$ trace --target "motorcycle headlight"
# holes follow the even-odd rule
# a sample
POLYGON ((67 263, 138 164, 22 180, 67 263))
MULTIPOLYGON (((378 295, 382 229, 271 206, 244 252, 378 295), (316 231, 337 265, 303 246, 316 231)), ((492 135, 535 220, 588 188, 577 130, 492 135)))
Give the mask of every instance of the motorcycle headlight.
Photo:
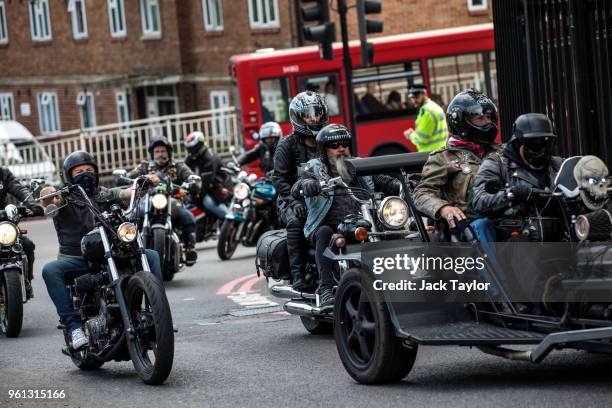
POLYGON ((234 186, 233 193, 237 200, 243 200, 249 197, 250 191, 250 190, 249 186, 245 183, 239 183, 234 186))
POLYGON ((132 242, 136 239, 138 232, 137 226, 133 223, 125 222, 118 227, 117 234, 120 240, 127 243, 132 242))
POLYGON ((156 194, 155 193, 151 199, 153 207, 159 210, 162 210, 166 208, 168 203, 168 199, 167 199, 166 195, 159 193, 156 194))
POLYGON ((404 200, 395 196, 388 197, 383 200, 378 211, 378 217, 383 225, 390 229, 398 229, 403 227, 408 220, 409 213, 407 205, 404 200))
POLYGON ((18 231, 16 226, 9 222, 2 222, 0 225, 0 244, 2 245, 9 246, 13 244, 16 240, 18 235, 18 231))

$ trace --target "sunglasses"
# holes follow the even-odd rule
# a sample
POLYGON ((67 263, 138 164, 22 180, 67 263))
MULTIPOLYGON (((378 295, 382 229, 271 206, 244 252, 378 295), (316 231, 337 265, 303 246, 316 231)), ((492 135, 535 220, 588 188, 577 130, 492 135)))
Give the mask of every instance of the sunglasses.
POLYGON ((333 149, 337 149, 341 147, 346 148, 348 148, 350 144, 349 143, 348 141, 339 141, 335 142, 331 142, 327 144, 327 148, 333 149))

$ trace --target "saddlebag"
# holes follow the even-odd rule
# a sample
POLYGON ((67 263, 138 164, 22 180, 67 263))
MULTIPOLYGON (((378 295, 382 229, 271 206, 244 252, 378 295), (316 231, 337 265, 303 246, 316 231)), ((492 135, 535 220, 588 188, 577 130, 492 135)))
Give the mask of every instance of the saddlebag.
POLYGON ((264 276, 274 279, 289 279, 291 275, 290 270, 289 258, 287 248, 286 230, 274 230, 266 232, 259 238, 257 245, 256 265, 258 274, 263 273, 264 276))

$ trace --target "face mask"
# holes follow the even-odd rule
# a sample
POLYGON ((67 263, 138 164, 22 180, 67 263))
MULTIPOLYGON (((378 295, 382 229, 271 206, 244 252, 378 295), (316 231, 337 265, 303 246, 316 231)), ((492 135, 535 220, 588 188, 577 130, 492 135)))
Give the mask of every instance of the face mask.
POLYGON ((525 145, 523 151, 523 156, 525 160, 528 164, 534 168, 539 169, 543 168, 548 165, 549 155, 546 149, 539 150, 537 151, 531 150, 525 145))
POLYGON ((495 139, 498 133, 498 129, 496 123, 490 123, 481 127, 477 127, 473 125, 470 126, 469 134, 468 138, 470 138, 478 142, 487 144, 491 144, 495 139))
POLYGON ((81 186, 85 191, 88 195, 92 195, 96 192, 98 185, 98 178, 96 173, 88 171, 80 174, 74 177, 73 178, 73 184, 81 186))

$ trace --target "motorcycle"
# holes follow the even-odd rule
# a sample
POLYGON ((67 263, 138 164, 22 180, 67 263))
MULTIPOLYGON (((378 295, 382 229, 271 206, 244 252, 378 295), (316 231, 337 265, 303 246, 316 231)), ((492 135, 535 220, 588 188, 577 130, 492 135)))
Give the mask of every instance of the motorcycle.
MULTIPOLYGON (((577 179, 574 175, 580 156, 564 160, 551 190, 533 190, 534 199, 544 200, 543 208, 549 208, 556 203, 552 216, 543 211, 507 224, 517 227, 510 239, 530 240, 528 244, 536 255, 528 257, 517 255, 504 265, 520 264, 518 270, 527 262, 543 261, 546 246, 542 246, 552 231, 570 254, 555 252, 554 256, 574 260, 560 265, 560 272, 546 279, 543 291, 538 291, 539 301, 526 304, 508 289, 506 271, 495 266, 490 256, 485 263, 491 281, 500 289, 496 297, 488 293, 477 301, 462 301, 439 302, 425 297, 412 303, 375 289, 373 285, 375 277, 369 267, 363 263, 367 248, 354 252, 355 266, 342 275, 336 292, 333 317, 336 346, 343 365, 351 377, 361 384, 387 383, 401 380, 412 370, 419 347, 442 345, 473 346, 485 353, 509 359, 539 363, 554 349, 572 348, 594 352, 612 353, 612 301, 594 301, 612 292, 612 276, 610 254, 612 235, 612 216, 603 206, 593 207, 592 202, 604 203, 601 191, 591 192, 592 187, 603 184, 604 176, 583 174, 577 179), (521 350, 504 347, 508 345, 533 345, 531 349, 521 350), (556 288, 561 290, 562 300, 551 300, 556 288), (585 272, 594 266, 598 272, 596 276, 585 272)), ((384 173, 398 171, 408 177, 408 167, 420 168, 425 160, 410 154, 351 160, 350 166, 356 174, 384 173)), ((402 247, 424 248, 433 239, 432 231, 419 221, 421 217, 411 199, 412 192, 408 183, 405 198, 414 221, 414 232, 405 237, 402 247)), ((438 279, 433 272, 425 270, 414 276, 401 275, 415 282, 438 279)), ((446 245, 463 245, 486 255, 483 246, 474 247, 473 242, 457 243, 452 240, 446 245)))
POLYGON ((239 244, 249 247, 255 246, 261 235, 276 224, 276 214, 275 210, 276 190, 273 184, 266 178, 257 179, 255 174, 247 175, 246 171, 241 171, 238 175, 233 191, 233 197, 230 204, 228 213, 221 227, 217 248, 218 255, 221 260, 229 260, 239 244))
MULTIPOLYGON (((42 200, 53 197, 73 195, 79 198, 95 218, 96 227, 84 237, 81 245, 83 254, 90 262, 90 272, 67 283, 73 300, 73 305, 79 312, 83 327, 89 338, 89 344, 77 350, 72 347, 70 333, 61 325, 57 327, 63 330, 66 346, 62 352, 71 358, 74 364, 82 370, 95 370, 108 361, 131 361, 140 378, 147 384, 162 384, 170 374, 174 355, 174 335, 171 312, 162 283, 152 275, 144 250, 144 246, 136 224, 128 220, 138 208, 137 194, 147 186, 147 177, 139 176, 132 184, 133 190, 128 210, 124 211, 117 204, 103 212, 94 205, 83 189, 77 185, 68 186, 38 199, 42 200)), ((58 207, 51 203, 45 210, 46 215, 57 215, 58 207)))
MULTIPOLYGON (((185 261, 183 244, 179 238, 180 231, 177 227, 173 226, 171 216, 175 206, 181 203, 192 186, 200 181, 199 176, 191 175, 188 181, 179 186, 172 183, 167 174, 159 173, 161 182, 147 192, 146 198, 142 202, 139 215, 144 248, 156 250, 160 258, 164 281, 171 281, 176 273, 181 272, 185 266, 191 266, 195 263, 185 261)), ((113 174, 117 180, 117 184, 125 184, 133 181, 125 177, 125 170, 115 170, 113 174)))

